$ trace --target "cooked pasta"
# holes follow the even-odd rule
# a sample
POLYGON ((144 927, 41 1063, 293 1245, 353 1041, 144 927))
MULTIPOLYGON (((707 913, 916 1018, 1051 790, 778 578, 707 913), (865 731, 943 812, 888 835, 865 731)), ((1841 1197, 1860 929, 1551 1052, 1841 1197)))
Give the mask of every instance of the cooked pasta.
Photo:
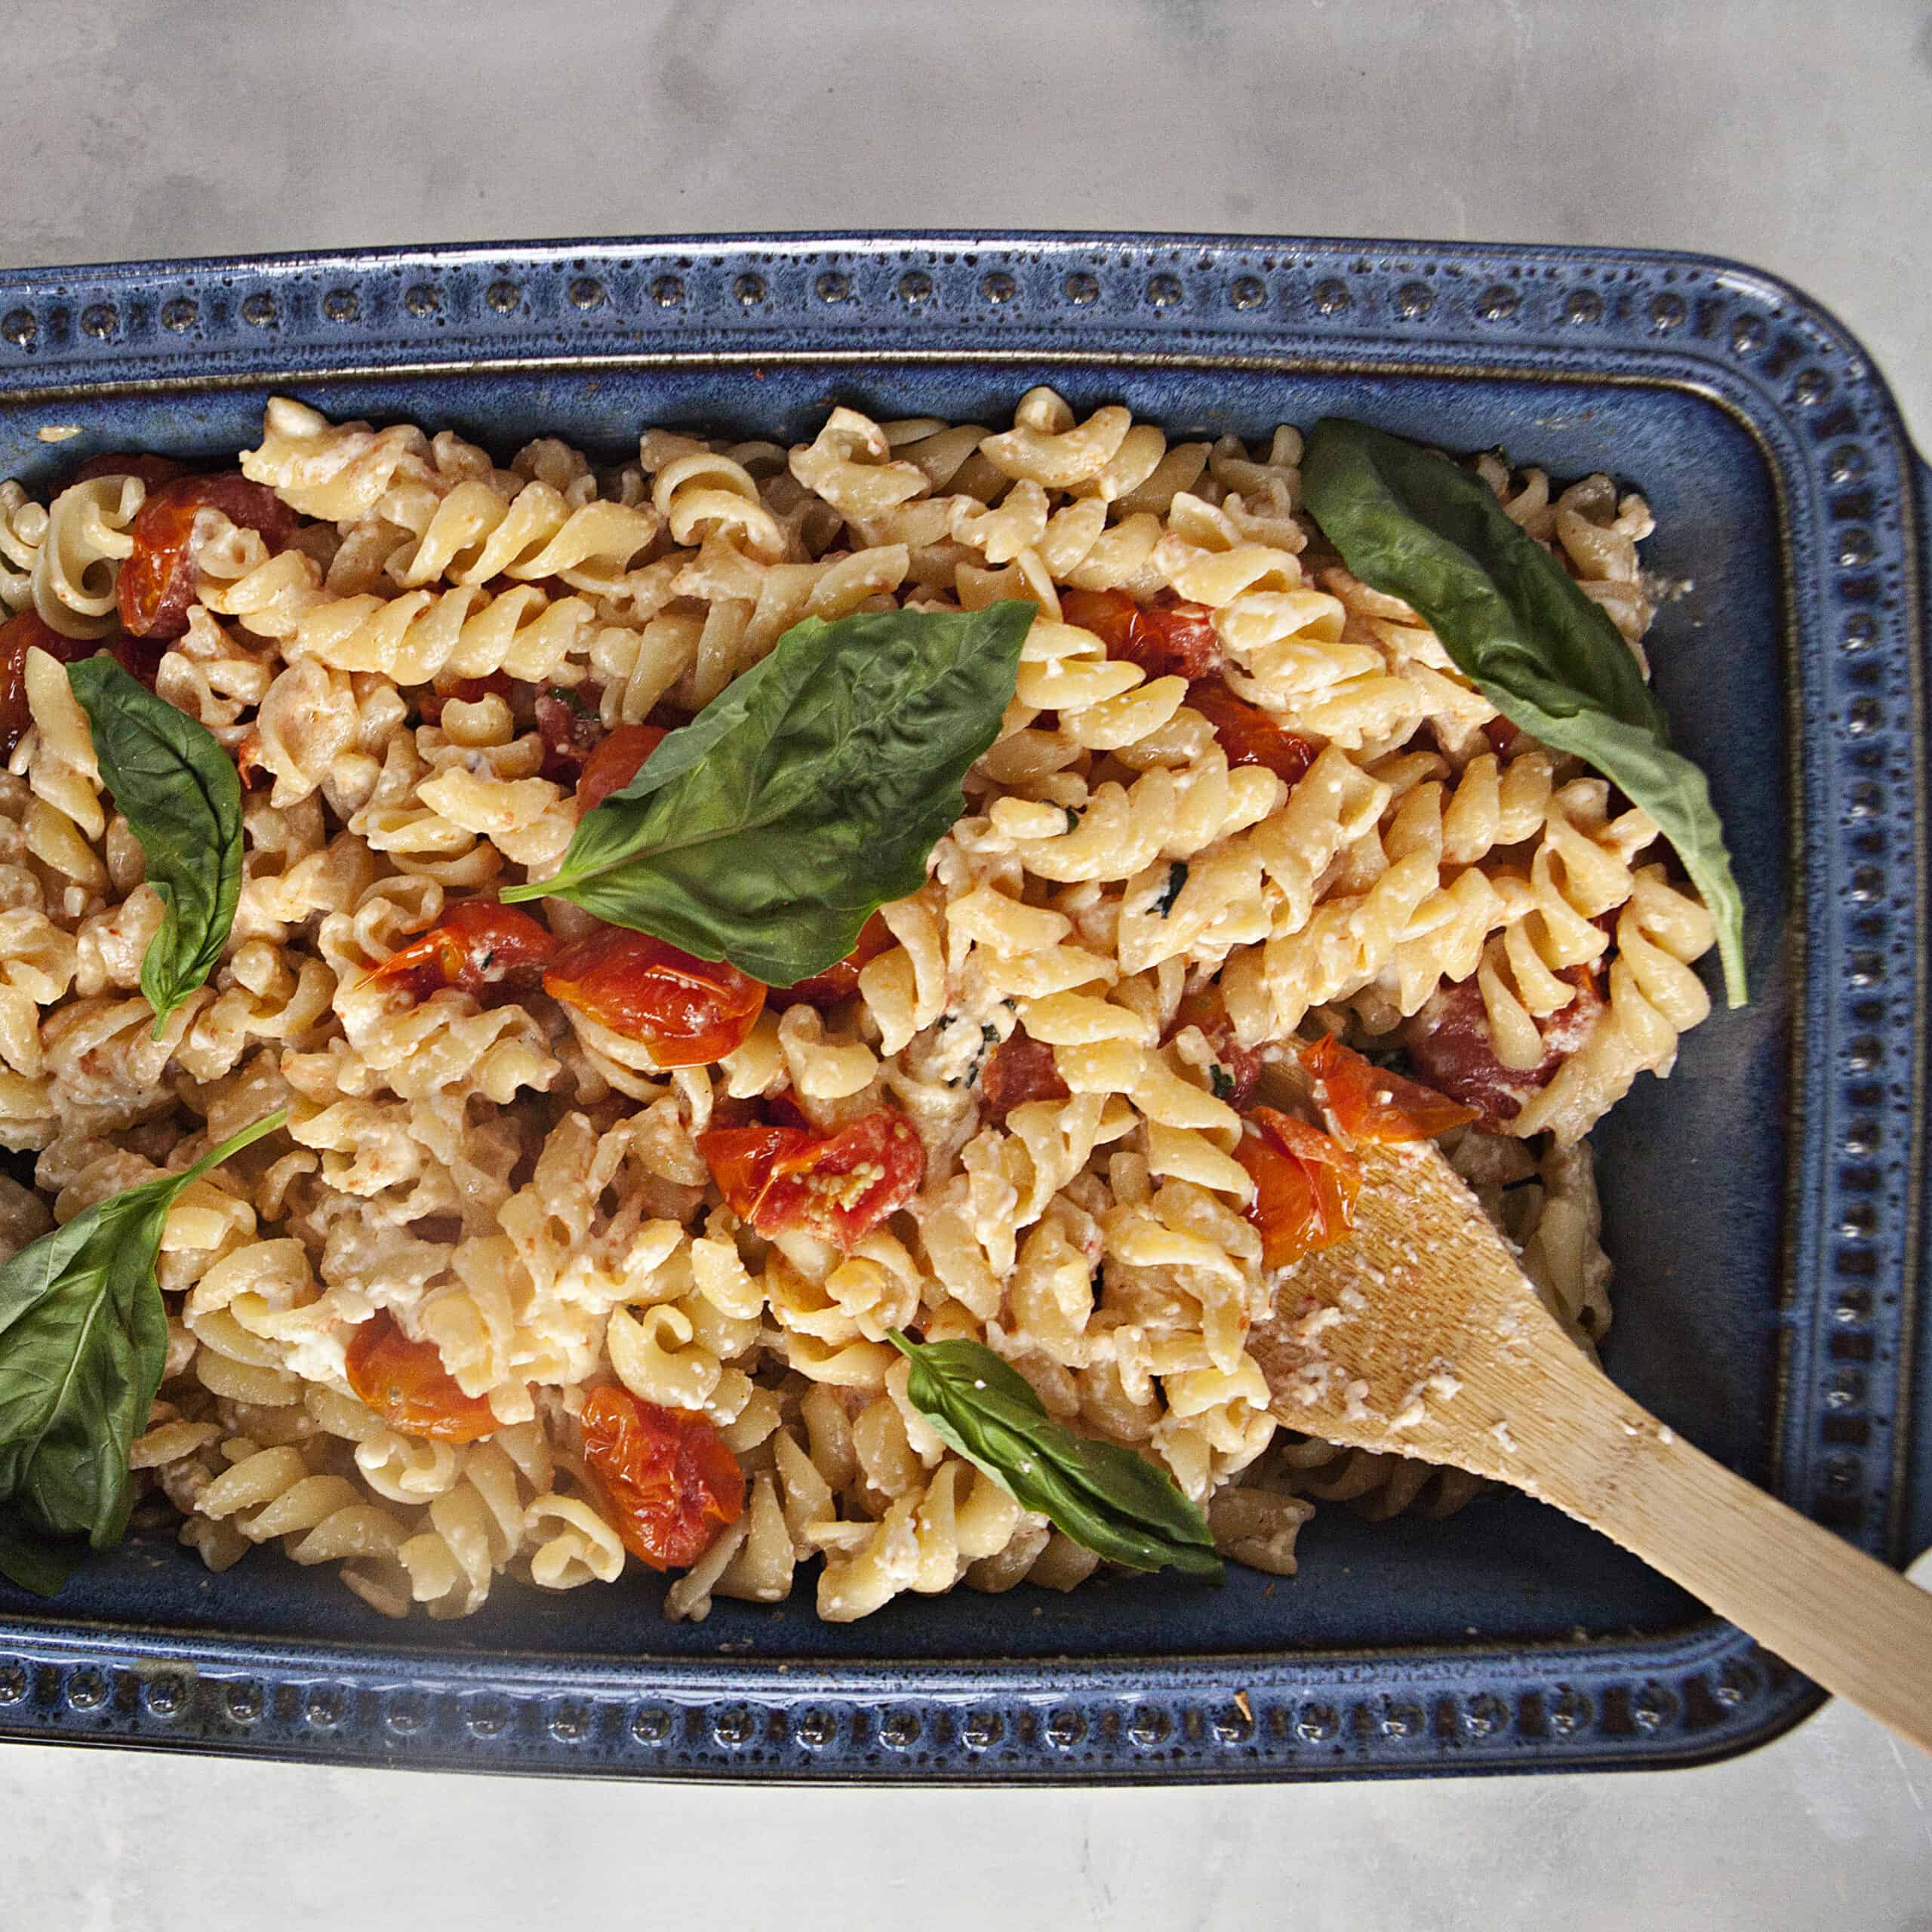
MULTIPOLYGON (((278 399, 240 471, 291 513, 293 536, 203 510, 186 617, 149 666, 153 687, 235 758, 245 784, 241 900, 219 968, 154 1036, 140 964, 163 916, 57 657, 26 651, 24 724, 0 781, 0 1144, 33 1158, 37 1192, 0 1181, 7 1248, 285 1105, 289 1125, 179 1198, 162 1243, 168 1372, 131 1463, 212 1569, 271 1542, 387 1615, 465 1616, 511 1584, 559 1591, 617 1579, 639 1544, 602 1447, 615 1415, 689 1417, 743 1492, 690 1544, 661 1543, 672 1616, 813 1589, 823 1617, 864 1617, 903 1593, 1078 1584, 1101 1560, 949 1448, 912 1398, 894 1332, 983 1343, 1019 1373, 1052 1418, 1164 1469, 1230 1558, 1284 1575, 1316 1508, 1454 1508, 1470 1481, 1283 1429, 1247 1342, 1275 1287, 1240 1149, 1254 1070, 1327 1035, 1473 1100, 1484 1118, 1450 1137, 1451 1153, 1578 1345, 1593 1349, 1610 1318, 1587 1131, 1709 1008, 1695 967, 1714 930, 1651 822, 1578 761, 1517 734, 1472 685, 1418 614, 1352 577, 1301 511, 1301 436, 1192 440, 1036 389, 1004 429, 835 410, 808 442, 727 444, 651 428, 615 470, 547 438, 497 462, 452 434, 343 423, 278 399), (558 869, 604 749, 678 725, 764 659, 795 623, 897 608, 974 613, 1009 598, 1032 605, 1011 703, 917 891, 884 906, 831 992, 775 989, 728 1043, 675 1060, 490 946, 469 980, 430 970, 468 908, 558 869), (718 1181, 713 1134, 876 1134, 883 1118, 915 1138, 923 1181, 849 1239, 811 1222, 759 1231, 718 1181)), ((37 503, 0 485, 0 602, 66 640, 115 636, 118 574, 140 546, 143 483, 107 469, 37 503)), ((1599 477, 1564 488, 1485 457, 1479 473, 1639 651, 1653 604, 1637 557, 1648 510, 1599 477)), ((534 944, 565 950, 600 930, 585 911, 546 899, 534 944)), ((835 1170, 848 1205, 873 1185, 897 1143, 868 1142, 873 1164, 835 1170)))

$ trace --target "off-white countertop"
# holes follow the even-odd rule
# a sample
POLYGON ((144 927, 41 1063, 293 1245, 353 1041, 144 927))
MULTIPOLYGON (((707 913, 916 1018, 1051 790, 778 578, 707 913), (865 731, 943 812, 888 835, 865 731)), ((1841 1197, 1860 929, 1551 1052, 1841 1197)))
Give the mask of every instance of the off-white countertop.
MULTIPOLYGON (((1339 1, 1217 5, 1214 0, 574 0, 574 4, 238 4, 219 0, 12 0, 0 131, 0 260, 23 264, 395 242, 765 229, 921 226, 1210 229, 1644 244, 1724 252, 1787 275, 1839 312, 1888 371, 1923 445, 1932 445, 1932 17, 1921 0, 1703 0, 1339 1)), ((558 1927, 884 1928, 1164 1927, 1646 1928, 1932 1927, 1932 1766, 1835 1706, 1777 1745, 1720 1767, 1660 1774, 1171 1792, 755 1791, 438 1777, 22 1746, 0 1746, 0 1924, 7 1932, 558 1927)))

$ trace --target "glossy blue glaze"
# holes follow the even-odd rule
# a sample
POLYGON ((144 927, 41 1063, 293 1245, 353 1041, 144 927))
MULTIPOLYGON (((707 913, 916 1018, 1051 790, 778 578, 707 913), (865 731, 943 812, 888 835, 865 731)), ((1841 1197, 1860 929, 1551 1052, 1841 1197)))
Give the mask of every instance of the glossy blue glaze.
MULTIPOLYGON (((1340 412, 1465 449, 1498 445, 1564 477, 1602 468, 1648 495, 1660 526, 1647 561, 1693 587, 1660 615, 1652 653, 1680 742, 1710 771, 1747 898, 1753 1003, 1694 1032, 1669 1086, 1645 1078, 1598 1137, 1617 1302, 1611 1369, 1667 1421, 1743 1472, 1893 1562, 1932 1540, 1932 1334, 1921 1279, 1926 490, 1885 387, 1857 342, 1805 297, 1753 271, 1700 259, 1598 251, 1188 238, 770 238, 455 250, 23 272, 0 278, 0 472, 45 484, 89 453, 131 446, 210 457, 252 441, 266 394, 291 389, 328 411, 454 426, 503 451, 543 429, 615 455, 647 421, 800 438, 838 401, 880 414, 1002 420, 1026 386, 1050 380, 1079 407, 1118 399, 1174 429, 1246 435, 1340 412)), ((1685 1763, 1774 1736, 1816 1701, 1812 1687, 1630 1558, 1537 1503, 1499 1494, 1447 1521, 1371 1525, 1327 1507, 1305 1534, 1298 1578, 1235 1573, 1220 1592, 1159 1578, 992 1598, 903 1598, 857 1626, 820 1626, 803 1600, 775 1610, 722 1602, 701 1626, 666 1625, 649 1578, 552 1598, 506 1587, 466 1623, 390 1625, 329 1583, 263 1552, 217 1579, 158 1533, 88 1568, 51 1609, 0 1588, 0 1734, 478 1768, 914 1780, 1226 1778, 1685 1763)))

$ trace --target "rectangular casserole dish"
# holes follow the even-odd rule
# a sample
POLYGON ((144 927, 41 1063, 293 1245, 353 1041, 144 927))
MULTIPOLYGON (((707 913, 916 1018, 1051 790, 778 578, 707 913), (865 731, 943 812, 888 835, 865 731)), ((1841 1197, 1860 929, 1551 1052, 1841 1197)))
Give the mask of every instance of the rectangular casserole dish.
MULTIPOLYGON (((254 441, 266 397, 291 392, 330 413, 454 427, 503 453, 544 430, 612 456, 651 423, 801 438, 839 401, 875 414, 1001 422, 1028 386, 1050 381, 1080 410, 1116 400, 1173 430, 1246 435, 1340 412, 1460 450, 1497 445, 1564 478, 1603 469, 1647 494, 1659 522, 1648 567, 1694 586, 1660 614, 1651 647, 1679 742, 1712 775, 1748 903, 1753 1003, 1690 1034, 1672 1081, 1644 1081, 1597 1135, 1617 1316, 1607 1358, 1616 1377, 1685 1435, 1858 1545, 1896 1564, 1932 1540, 1932 1404, 1922 1255, 1927 475, 1866 352, 1826 312, 1770 277, 1706 258, 1611 251, 1169 236, 878 235, 697 238, 148 263, 0 275, 0 472, 38 485, 92 453, 131 447, 208 458, 254 441)), ((1374 1524, 1324 1506, 1292 1580, 1236 1570, 1218 1593, 1164 1578, 1001 1596, 905 1597, 858 1625, 821 1626, 801 1598, 778 1608, 724 1602, 700 1626, 663 1622, 652 1579, 556 1598, 505 1589, 468 1623, 394 1624, 269 1552, 217 1579, 159 1531, 87 1566, 52 1605, 0 1586, 0 1737, 199 1749, 313 1760, 560 1773, 900 1781, 1152 1781, 1657 1766, 1721 1758, 1777 1736, 1817 1704, 1815 1688, 1630 1557, 1537 1503, 1498 1493, 1449 1519, 1374 1524)))

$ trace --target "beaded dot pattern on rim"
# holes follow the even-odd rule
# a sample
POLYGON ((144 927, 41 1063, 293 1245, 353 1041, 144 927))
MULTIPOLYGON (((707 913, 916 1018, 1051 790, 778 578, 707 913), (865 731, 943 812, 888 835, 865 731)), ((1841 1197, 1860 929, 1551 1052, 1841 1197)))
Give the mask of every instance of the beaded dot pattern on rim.
MULTIPOLYGON (((318 291, 303 286, 300 275, 251 288, 228 276, 206 319, 217 331, 238 317, 251 328, 297 331, 312 315, 364 329, 366 343, 411 340, 423 324, 482 343, 506 325, 529 341, 549 327, 574 344, 586 321, 631 340, 662 310, 661 322, 744 321, 749 311, 778 328, 805 309, 837 309, 867 326, 937 326, 967 298, 986 312, 1023 309, 1035 325, 1063 310, 1108 311, 1116 325, 1137 309, 1140 327, 1186 317, 1198 328, 1213 310, 1260 324, 1281 309, 1351 328, 1429 324, 1452 337, 1478 323, 1509 323, 1531 339, 1554 340, 1580 327, 1620 325, 1657 336, 1699 325, 1683 290, 1616 287, 1614 274, 1567 287, 1530 274, 1483 281, 1440 252, 1323 259, 1304 245, 1276 248, 1143 248, 1095 265, 1069 266, 1050 251, 937 251, 915 266, 880 251, 755 251, 758 266, 746 269, 721 253, 680 253, 668 264, 641 249, 593 265, 588 258, 469 263, 429 278, 415 269, 372 268, 318 291), (1126 278, 1109 288, 1103 269, 1126 278)), ((0 321, 0 346, 32 355, 75 346, 75 334, 141 355, 160 355, 200 308, 195 298, 170 296, 124 314, 68 285, 53 300, 10 310, 0 321)), ((1733 352, 1754 355, 1770 340, 1770 320, 1755 310, 1733 318, 1733 352)), ((1832 377, 1814 366, 1797 377, 1796 398, 1809 408, 1829 398, 1832 377)))
MULTIPOLYGON (((691 348, 792 353, 1097 352, 1155 357, 1365 356, 1389 368, 1443 361, 1706 377, 1777 432, 1794 517, 1814 559, 1801 617, 1818 640, 1816 704, 1835 746, 1811 808, 1823 845, 1814 957, 1844 962, 1844 1001, 1825 1000, 1807 1047, 1820 1071, 1811 1102, 1827 1141, 1817 1188, 1817 1294, 1796 1303, 1786 1466, 1795 1500, 1869 1544, 1884 1522, 1900 1417, 1902 1229, 1916 1226, 1909 1140, 1920 1069, 1912 802, 1924 790, 1908 605, 1916 580, 1896 424, 1863 354, 1822 313, 1761 277, 1684 259, 1564 251, 1278 242, 1045 238, 1007 243, 911 238, 885 242, 677 242, 361 256, 26 273, 0 292, 0 386, 11 389, 496 355, 614 355, 691 348)), ((615 1669, 574 1663, 569 1695, 540 1664, 202 1641, 110 1639, 30 1612, 0 1627, 0 1736, 94 1737, 405 1763, 527 1764, 617 1772, 1035 1778, 1318 1774, 1324 1770, 1679 1761, 1724 1749, 1789 1720, 1807 1694, 1775 1660, 1721 1628, 1660 1644, 1608 1643, 1541 1658, 1422 1654, 1363 1678, 1318 1655, 1223 1660, 1034 1672, 1027 1689, 950 1683, 944 1668, 826 1666, 805 1691, 751 1663, 615 1669)))
POLYGON ((475 1693, 424 1666, 420 1683, 385 1682, 353 1664, 329 1680, 198 1681, 194 1671, 118 1660, 41 1661, 0 1654, 0 1737, 62 1731, 126 1743, 191 1738, 203 1748, 268 1751, 281 1757, 331 1758, 343 1751, 402 1764, 472 1763, 466 1752, 515 1746, 506 1768, 561 1752, 575 1769, 791 1776, 837 1764, 884 1778, 905 1775, 1054 1780, 1080 1774, 1121 1780, 1242 1767, 1293 1776, 1400 1762, 1416 1769, 1432 1749, 1445 1769, 1506 1767, 1533 1739, 1553 1764, 1601 1762, 1605 1749, 1632 1734, 1694 1751, 1698 1731, 1749 1720, 1752 1706, 1792 1678, 1782 1663, 1752 1647, 1678 1678, 1610 1678, 1589 1694, 1561 1680, 1524 1684, 1512 1699, 1484 1690, 1458 1694, 1421 1681, 1381 1694, 1269 1702, 1259 1690, 1174 1703, 1116 1703, 1074 1677, 1048 1705, 921 1705, 894 1692, 891 1676, 868 1672, 846 1686, 854 1701, 841 1707, 731 1695, 694 1705, 595 1684, 596 1695, 555 1698, 540 1672, 503 1669, 496 1688, 475 1693))

